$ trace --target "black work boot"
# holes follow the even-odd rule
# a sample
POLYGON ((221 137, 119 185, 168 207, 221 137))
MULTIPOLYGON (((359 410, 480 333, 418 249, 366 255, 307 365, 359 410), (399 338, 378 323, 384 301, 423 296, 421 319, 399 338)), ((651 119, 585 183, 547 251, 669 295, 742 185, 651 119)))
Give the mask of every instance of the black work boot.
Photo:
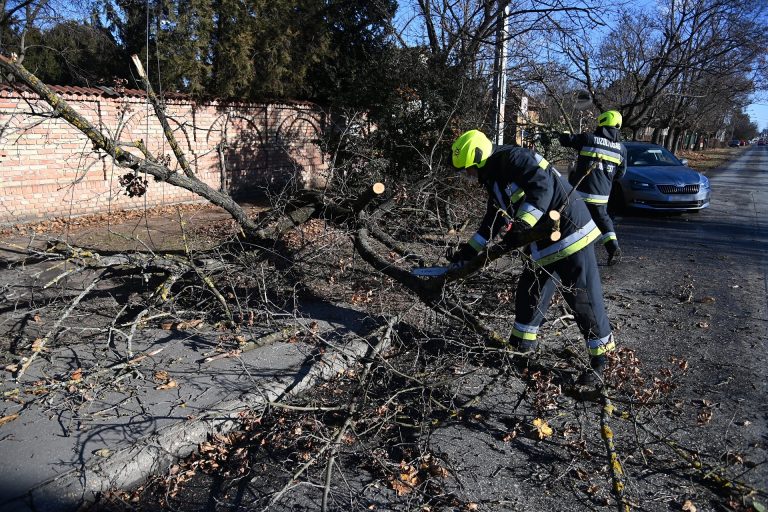
POLYGON ((603 383, 603 375, 607 362, 607 358, 604 354, 599 356, 590 356, 590 367, 584 371, 578 379, 577 384, 581 386, 592 387, 601 387, 603 383))
POLYGON ((511 337, 509 341, 509 345, 512 350, 521 353, 513 355, 512 362, 519 371, 522 371, 529 366, 530 361, 535 358, 539 346, 537 341, 532 342, 530 341, 524 341, 514 337, 511 337))
POLYGON ((614 265, 620 262, 622 258, 622 252, 616 240, 612 240, 605 244, 608 255, 607 263, 609 266, 614 265))

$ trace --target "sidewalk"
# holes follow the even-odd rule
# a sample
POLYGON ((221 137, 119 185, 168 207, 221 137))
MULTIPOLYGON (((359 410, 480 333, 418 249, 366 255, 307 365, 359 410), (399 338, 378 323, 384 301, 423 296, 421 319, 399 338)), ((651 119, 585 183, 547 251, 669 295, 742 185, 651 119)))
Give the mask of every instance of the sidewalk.
MULTIPOLYGON (((18 396, 25 405, 6 400, 2 405, 1 417, 19 416, 0 427, 0 457, 5 463, 0 468, 0 511, 70 511, 99 492, 110 488, 135 485, 157 470, 164 469, 178 457, 188 455, 210 433, 227 431, 236 427, 238 414, 312 385, 316 379, 342 369, 350 359, 364 354, 368 345, 359 335, 373 326, 351 310, 324 305, 302 313, 315 321, 320 337, 343 349, 326 348, 321 355, 312 344, 301 342, 281 342, 245 352, 238 356, 205 362, 205 357, 216 345, 216 333, 180 333, 156 329, 146 330, 134 342, 134 354, 148 355, 133 365, 133 372, 122 369, 83 374, 78 382, 60 386, 30 402, 30 383, 50 377, 56 372, 70 374, 76 368, 92 368, 102 356, 98 347, 85 344, 54 350, 46 360, 36 360, 23 379, 22 391, 18 396)), ((6 397, 12 395, 17 384, 6 377, 1 388, 6 397)), ((101 360, 97 363, 103 368, 114 363, 101 360)))
MULTIPOLYGON (((70 338, 74 336, 73 323, 83 334, 73 342, 49 343, 17 382, 7 367, 2 373, 0 413, 0 502, 0 512, 34 511, 69 512, 108 488, 134 486, 156 471, 166 469, 175 459, 188 455, 212 432, 220 433, 236 428, 239 414, 313 385, 317 379, 343 369, 347 362, 364 354, 368 347, 364 336, 376 323, 353 309, 322 303, 309 304, 271 326, 256 326, 242 329, 241 347, 284 328, 302 332, 294 340, 274 342, 230 357, 221 357, 221 347, 233 348, 232 333, 224 333, 204 324, 189 329, 161 330, 158 319, 137 330, 130 346, 131 366, 125 364, 130 349, 119 335, 110 347, 106 335, 86 336, 99 307, 96 301, 84 314, 66 320, 70 338), (320 338, 324 349, 318 350, 320 338)), ((25 237, 18 237, 19 250, 5 245, 0 248, 0 292, 7 294, 0 315, 2 332, 14 333, 15 339, 0 340, 4 351, 27 354, 36 331, 19 324, 29 322, 41 297, 31 299, 27 284, 45 282, 57 273, 32 265, 6 268, 24 257, 25 237), (12 348, 18 342, 21 351, 12 348)), ((166 245, 178 243, 177 226, 154 218, 145 230, 166 245)), ((81 229, 73 243, 98 244, 104 236, 96 225, 91 231, 81 229)), ((135 232, 136 221, 115 227, 115 231, 135 232)), ((37 329, 49 330, 55 319, 43 318, 37 329)), ((205 226, 212 215, 207 212, 198 225, 205 226)))

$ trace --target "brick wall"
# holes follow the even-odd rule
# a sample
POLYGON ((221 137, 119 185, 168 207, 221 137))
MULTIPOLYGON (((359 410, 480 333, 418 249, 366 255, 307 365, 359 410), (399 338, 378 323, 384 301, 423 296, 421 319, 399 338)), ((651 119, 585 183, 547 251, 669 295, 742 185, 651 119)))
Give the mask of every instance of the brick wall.
MULTIPOLYGON (((0 226, 55 217, 103 212, 108 210, 141 208, 181 202, 200 201, 199 197, 182 189, 148 179, 150 188, 145 196, 129 198, 119 186, 118 178, 129 170, 117 166, 102 152, 94 152, 87 138, 66 122, 52 115, 50 107, 33 93, 0 88, 0 226)), ((324 118, 318 107, 308 104, 249 104, 195 103, 179 94, 166 99, 166 113, 177 138, 198 177, 214 188, 223 188, 236 196, 255 195, 269 188, 278 188, 294 178, 303 186, 322 186, 326 167, 324 157, 316 142, 323 128, 324 118)), ((169 158, 173 169, 177 162, 142 91, 129 90, 117 94, 108 89, 89 89, 73 87, 54 87, 56 91, 85 118, 120 142, 142 140, 153 154, 169 158)))

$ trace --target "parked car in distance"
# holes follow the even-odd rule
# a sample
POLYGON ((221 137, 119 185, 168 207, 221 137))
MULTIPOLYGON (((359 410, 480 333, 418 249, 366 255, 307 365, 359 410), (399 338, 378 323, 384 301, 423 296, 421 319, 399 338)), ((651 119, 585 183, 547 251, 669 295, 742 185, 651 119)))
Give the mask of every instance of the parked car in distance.
POLYGON ((728 145, 730 147, 736 147, 740 146, 740 140, 736 139, 732 140, 731 140, 728 145))
POLYGON ((711 189, 708 178, 687 166, 687 159, 680 160, 665 148, 655 144, 640 142, 624 142, 627 152, 627 170, 623 177, 613 184, 609 206, 612 211, 618 211, 627 208, 661 211, 696 211, 709 206, 711 189))
POLYGON ((757 143, 758 146, 762 146, 766 145, 766 140, 764 139, 759 139, 757 143))

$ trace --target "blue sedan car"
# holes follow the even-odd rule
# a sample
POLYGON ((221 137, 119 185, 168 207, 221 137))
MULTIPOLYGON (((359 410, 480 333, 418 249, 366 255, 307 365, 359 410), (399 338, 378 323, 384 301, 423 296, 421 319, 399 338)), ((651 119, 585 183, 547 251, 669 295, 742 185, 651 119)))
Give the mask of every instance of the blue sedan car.
POLYGON ((680 160, 662 146, 643 142, 624 142, 627 152, 627 171, 622 178, 614 182, 609 205, 615 211, 625 208, 631 208, 660 211, 696 211, 709 206, 711 189, 708 178, 687 166, 687 159, 680 160))

